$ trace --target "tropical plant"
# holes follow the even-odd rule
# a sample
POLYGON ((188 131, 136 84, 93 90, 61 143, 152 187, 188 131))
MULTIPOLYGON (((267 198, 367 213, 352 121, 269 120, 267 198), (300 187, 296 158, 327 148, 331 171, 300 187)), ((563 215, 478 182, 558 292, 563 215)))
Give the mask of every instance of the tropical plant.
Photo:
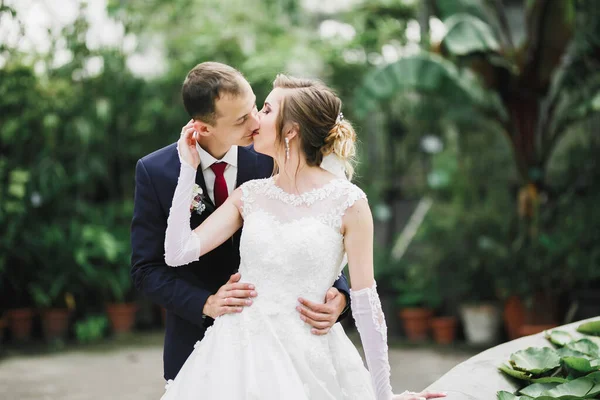
POLYGON ((396 303, 400 308, 411 307, 424 307, 433 309, 437 309, 443 301, 440 290, 440 282, 434 271, 426 266, 409 262, 400 262, 402 264, 398 270, 394 279, 393 284, 398 294, 396 303))
POLYGON ((512 261, 510 251, 510 231, 515 222, 511 212, 513 203, 508 189, 514 180, 514 171, 504 167, 509 156, 507 146, 490 132, 483 132, 478 135, 463 135, 449 134, 443 137, 444 150, 432 156, 430 172, 427 177, 429 188, 428 194, 433 202, 404 257, 419 263, 429 265, 436 277, 445 284, 440 285, 441 296, 448 302, 457 304, 495 301, 503 283, 514 285, 507 267, 512 261))
POLYGON ((34 302, 39 308, 73 308, 73 294, 82 290, 82 282, 80 278, 80 271, 74 260, 72 246, 76 245, 79 233, 75 222, 62 224, 57 220, 52 224, 38 226, 38 236, 34 237, 26 236, 26 247, 33 251, 34 269, 34 274, 27 287, 34 302))
POLYGON ((600 5, 593 0, 574 0, 558 1, 536 0, 526 2, 526 34, 524 39, 516 44, 517 35, 511 31, 503 1, 467 0, 448 1, 438 0, 421 4, 429 6, 427 12, 443 20, 446 31, 440 43, 432 43, 430 51, 402 57, 397 61, 371 71, 356 92, 356 113, 364 116, 381 102, 395 95, 414 91, 446 101, 449 110, 459 110, 462 114, 469 113, 471 119, 485 122, 492 129, 505 134, 514 152, 514 162, 521 176, 520 207, 523 217, 534 219, 540 192, 545 190, 547 165, 556 145, 575 123, 600 110, 600 75, 597 70, 600 63, 600 5))
POLYGON ((88 288, 95 288, 104 301, 122 303, 129 299, 132 293, 132 284, 129 272, 129 259, 128 244, 122 236, 117 236, 105 226, 89 224, 82 227, 81 245, 75 250, 75 256, 77 263, 82 270, 83 280, 88 288))

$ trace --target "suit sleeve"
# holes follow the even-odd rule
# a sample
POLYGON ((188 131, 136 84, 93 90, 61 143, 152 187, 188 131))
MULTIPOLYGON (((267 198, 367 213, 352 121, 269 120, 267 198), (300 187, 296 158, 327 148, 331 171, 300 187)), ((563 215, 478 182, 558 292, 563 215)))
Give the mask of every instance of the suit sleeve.
POLYGON ((151 179, 142 160, 138 160, 136 167, 134 211, 131 227, 132 263, 131 275, 136 289, 148 296, 151 300, 183 318, 201 327, 205 327, 205 322, 202 316, 204 306, 208 298, 212 293, 196 286, 178 277, 177 272, 166 264, 164 260, 164 244, 167 219, 160 205, 151 179))
POLYGON ((333 286, 339 290, 346 298, 346 306, 345 308, 338 318, 338 322, 342 320, 348 316, 350 308, 350 291, 347 279, 343 271, 339 278, 335 281, 333 286))

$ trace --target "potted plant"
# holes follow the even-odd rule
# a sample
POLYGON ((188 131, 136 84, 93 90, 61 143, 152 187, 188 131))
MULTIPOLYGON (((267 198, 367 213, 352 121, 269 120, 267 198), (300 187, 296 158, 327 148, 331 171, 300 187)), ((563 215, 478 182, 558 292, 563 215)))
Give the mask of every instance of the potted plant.
POLYGON ((68 332, 70 312, 74 307, 73 294, 66 292, 68 283, 66 274, 51 276, 41 276, 40 279, 29 284, 29 290, 36 305, 40 311, 43 333, 47 341, 65 340, 68 332))
POLYGON ((463 281, 463 286, 457 285, 457 290, 462 301, 459 306, 459 311, 467 342, 473 345, 491 345, 498 342, 501 325, 501 313, 497 303, 496 288, 493 273, 494 261, 487 258, 473 248, 473 253, 464 260, 470 268, 467 273, 469 277, 463 281))
POLYGON ((407 338, 412 341, 423 341, 428 338, 434 309, 441 303, 441 299, 432 279, 430 277, 430 271, 426 268, 414 263, 410 263, 405 265, 403 277, 395 282, 396 289, 398 293, 397 298, 397 304, 400 308, 398 315, 402 321, 407 338))
POLYGON ((123 263, 120 268, 116 268, 106 273, 105 278, 110 289, 112 301, 107 302, 106 307, 106 312, 113 331, 116 334, 128 333, 132 330, 135 323, 136 312, 138 308, 136 302, 129 301, 132 285, 128 265, 123 263))
MULTIPOLYGON (((98 291, 105 302, 105 308, 113 333, 118 334, 126 333, 131 331, 135 322, 135 317, 138 305, 131 301, 132 295, 132 284, 129 272, 129 255, 127 251, 128 247, 126 239, 127 235, 117 235, 109 231, 106 227, 98 225, 84 225, 82 232, 82 243, 77 252, 77 260, 83 271, 87 282, 98 291)), ((118 229, 113 231, 118 233, 118 229)))
POLYGON ((2 293, 10 299, 9 307, 6 312, 5 316, 8 327, 11 334, 11 339, 17 342, 28 342, 31 338, 35 310, 31 306, 32 300, 29 294, 25 289, 27 284, 31 279, 31 271, 26 269, 10 268, 7 272, 7 281, 9 284, 6 291, 2 293))
MULTIPOLYGON (((0 345, 1 345, 4 337, 4 333, 6 326, 6 318, 3 312, 3 310, 0 310, 0 345)), ((0 289, 1 289, 4 283, 5 276, 4 261, 4 257, 0 255, 0 289)))
POLYGON ((39 228, 39 237, 26 239, 28 247, 34 251, 35 263, 37 267, 35 277, 28 285, 28 290, 36 306, 40 312, 43 334, 47 341, 65 340, 68 334, 71 311, 76 307, 72 292, 78 285, 77 275, 78 270, 73 257, 73 249, 64 243, 75 244, 79 233, 76 225, 69 223, 64 224, 56 220, 53 224, 45 225, 39 228))
POLYGON ((375 279, 377 283, 377 289, 380 299, 383 313, 386 317, 386 321, 388 329, 388 336, 398 336, 402 334, 398 321, 396 317, 398 307, 397 304, 397 291, 394 284, 398 273, 398 263, 394 263, 391 259, 389 250, 382 248, 376 250, 374 254, 374 267, 375 279))
POLYGON ((6 325, 6 321, 4 315, 0 316, 0 344, 1 346, 4 336, 4 332, 6 325))
MULTIPOLYGON (((33 278, 33 271, 29 268, 7 268, 3 274, 5 286, 2 291, 2 296, 6 299, 7 309, 4 316, 12 340, 18 342, 26 342, 31 339, 32 329, 35 312, 30 294, 26 289, 27 285, 33 278)), ((27 253, 20 259, 13 257, 2 257, 3 265, 10 265, 10 264, 27 266, 31 265, 31 253, 27 253)))

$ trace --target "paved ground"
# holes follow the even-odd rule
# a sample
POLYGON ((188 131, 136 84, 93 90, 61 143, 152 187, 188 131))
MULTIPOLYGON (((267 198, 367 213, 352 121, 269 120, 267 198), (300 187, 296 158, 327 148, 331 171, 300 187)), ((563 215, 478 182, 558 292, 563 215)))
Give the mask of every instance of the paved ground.
MULTIPOLYGON (((4 400, 114 400, 158 400, 163 392, 162 371, 162 334, 155 333, 136 336, 111 343, 51 354, 33 355, 9 355, 0 361, 0 398, 4 400)), ((392 348, 390 355, 392 370, 392 383, 397 393, 407 389, 418 390, 427 386, 457 364, 473 355, 473 351, 461 350, 442 350, 429 347, 405 348, 392 348)))

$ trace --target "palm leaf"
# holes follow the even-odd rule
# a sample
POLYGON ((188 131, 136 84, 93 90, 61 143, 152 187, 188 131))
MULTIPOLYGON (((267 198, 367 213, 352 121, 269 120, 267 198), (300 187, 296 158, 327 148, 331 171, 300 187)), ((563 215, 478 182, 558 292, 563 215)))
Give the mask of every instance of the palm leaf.
POLYGON ((446 25, 447 31, 441 43, 447 51, 456 56, 466 56, 474 53, 483 52, 499 52, 501 48, 500 44, 495 34, 490 26, 480 19, 471 15, 465 14, 456 14, 447 19, 444 23, 446 25))
POLYGON ((486 1, 480 0, 455 0, 451 1, 443 0, 437 0, 435 4, 436 6, 436 14, 443 20, 457 14, 462 13, 471 15, 480 19, 487 20, 489 17, 489 13, 487 12, 486 1))
POLYGON ((435 54, 425 53, 418 54, 403 58, 382 68, 374 70, 367 74, 363 83, 357 90, 355 98, 355 109, 358 117, 363 118, 372 110, 377 107, 379 102, 386 100, 397 94, 416 91, 425 94, 430 94, 446 101, 448 105, 462 107, 474 107, 479 109, 490 117, 502 122, 507 119, 507 114, 497 94, 485 90, 470 71, 461 71, 452 63, 435 54))

